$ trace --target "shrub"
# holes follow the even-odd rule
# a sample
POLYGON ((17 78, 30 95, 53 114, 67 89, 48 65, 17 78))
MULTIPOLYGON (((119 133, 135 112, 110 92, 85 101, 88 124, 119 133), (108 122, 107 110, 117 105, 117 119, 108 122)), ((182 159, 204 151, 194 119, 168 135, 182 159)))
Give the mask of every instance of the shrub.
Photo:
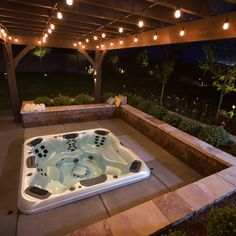
POLYGON ((174 231, 170 230, 166 233, 160 235, 163 236, 186 236, 186 233, 184 231, 180 230, 176 230, 174 231))
POLYGON ((201 127, 202 126, 198 123, 194 121, 186 119, 184 119, 180 122, 179 126, 179 130, 180 129, 192 135, 196 136, 198 134, 201 127))
POLYGON ((208 125, 210 126, 205 126, 200 129, 199 136, 200 139, 212 145, 217 147, 226 145, 226 144, 230 142, 230 139, 228 133, 221 127, 214 126, 208 125))
POLYGON ((71 101, 69 97, 67 96, 57 96, 59 97, 55 97, 53 100, 53 105, 56 106, 61 106, 70 105, 71 103, 71 101))
POLYGON ((230 154, 234 155, 235 157, 236 155, 236 144, 234 143, 232 143, 231 146, 230 150, 230 154))
POLYGON ((107 93, 103 93, 102 96, 102 101, 105 102, 106 102, 109 97, 113 97, 113 98, 117 95, 115 93, 109 92, 105 92, 107 93))
POLYGON ((178 127, 180 123, 182 120, 182 118, 178 115, 172 113, 168 113, 164 118, 164 121, 169 124, 174 125, 172 126, 178 127))
POLYGON ((46 105, 44 106, 51 106, 52 104, 51 103, 51 99, 48 97, 39 97, 35 99, 34 102, 35 104, 39 104, 42 103, 46 105))
POLYGON ((135 96, 130 96, 128 99, 128 104, 135 107, 140 103, 145 100, 143 99, 145 98, 143 98, 139 96, 133 95, 135 96))
POLYGON ((141 101, 141 102, 137 104, 137 108, 145 112, 147 112, 153 105, 154 107, 154 103, 152 101, 148 100, 145 100, 141 101))
POLYGON ((210 236, 229 236, 236 235, 236 209, 226 207, 224 208, 212 209, 210 213, 210 216, 207 228, 207 235, 210 236))
POLYGON ((83 104, 91 104, 92 102, 92 97, 86 94, 82 93, 75 97, 74 104, 78 105, 83 104))
POLYGON ((167 110, 163 107, 161 106, 155 105, 151 107, 148 111, 148 113, 156 118, 160 119, 164 119, 162 118, 167 114, 167 110))

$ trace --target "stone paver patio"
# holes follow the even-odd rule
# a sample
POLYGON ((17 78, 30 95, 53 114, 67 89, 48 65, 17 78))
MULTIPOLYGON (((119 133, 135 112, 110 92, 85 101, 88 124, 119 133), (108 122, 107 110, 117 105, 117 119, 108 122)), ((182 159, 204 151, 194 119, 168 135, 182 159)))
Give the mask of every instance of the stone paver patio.
MULTIPOLYGON (((107 218, 142 203, 146 204, 151 210, 153 203, 149 201, 163 194, 195 181, 200 180, 202 176, 185 164, 180 161, 136 130, 120 119, 94 121, 56 125, 23 129, 21 123, 15 123, 9 112, 5 111, 0 114, 0 138, 1 142, 0 163, 0 184, 1 188, 0 203, 0 235, 51 235, 62 235, 66 233, 71 232, 81 227, 89 225, 107 218), (23 140, 34 136, 88 129, 100 127, 106 128, 112 131, 120 140, 123 144, 133 150, 137 155, 143 159, 152 170, 152 176, 147 180, 118 189, 114 190, 80 201, 45 212, 32 215, 24 215, 17 212, 17 191, 18 187, 21 153, 21 148, 23 140)), ((150 222, 150 224, 167 224, 165 217, 162 222, 150 222)), ((125 220, 122 218, 118 215, 117 220, 125 220)), ((115 228, 112 219, 110 225, 115 228)), ((134 228, 137 223, 132 222, 134 228)), ((197 184, 195 191, 198 191, 197 184)), ((135 216, 135 207, 133 210, 135 216)))

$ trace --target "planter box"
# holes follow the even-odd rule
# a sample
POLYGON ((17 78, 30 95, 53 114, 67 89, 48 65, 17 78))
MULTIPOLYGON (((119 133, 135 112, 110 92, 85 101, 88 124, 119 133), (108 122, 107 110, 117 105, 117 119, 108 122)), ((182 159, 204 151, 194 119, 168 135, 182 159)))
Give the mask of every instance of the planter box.
POLYGON ((117 108, 113 106, 106 104, 99 104, 77 105, 64 106, 50 107, 46 107, 45 111, 35 112, 24 112, 23 107, 26 102, 22 104, 21 112, 23 124, 24 127, 32 127, 50 125, 64 123, 79 122, 96 120, 103 119, 107 119, 115 117, 117 108))

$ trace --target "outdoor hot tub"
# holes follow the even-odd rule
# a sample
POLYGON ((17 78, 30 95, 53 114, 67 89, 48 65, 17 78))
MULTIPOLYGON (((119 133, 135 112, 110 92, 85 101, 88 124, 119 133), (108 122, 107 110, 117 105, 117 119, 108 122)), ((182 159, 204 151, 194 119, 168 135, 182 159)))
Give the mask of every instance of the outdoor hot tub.
POLYGON ((150 174, 150 170, 143 161, 130 150, 122 145, 116 137, 108 129, 94 129, 76 132, 36 137, 26 140, 24 144, 19 193, 18 206, 23 213, 30 214, 47 210, 82 199, 110 190, 117 188, 148 178, 150 174))

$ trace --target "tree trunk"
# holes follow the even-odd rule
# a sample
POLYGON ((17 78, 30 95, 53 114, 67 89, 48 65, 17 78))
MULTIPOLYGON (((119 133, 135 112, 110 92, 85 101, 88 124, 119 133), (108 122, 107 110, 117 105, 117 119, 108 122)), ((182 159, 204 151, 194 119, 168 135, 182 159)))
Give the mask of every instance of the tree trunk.
POLYGON ((165 84, 162 84, 161 96, 160 100, 160 104, 162 107, 163 103, 163 97, 165 86, 165 84))

